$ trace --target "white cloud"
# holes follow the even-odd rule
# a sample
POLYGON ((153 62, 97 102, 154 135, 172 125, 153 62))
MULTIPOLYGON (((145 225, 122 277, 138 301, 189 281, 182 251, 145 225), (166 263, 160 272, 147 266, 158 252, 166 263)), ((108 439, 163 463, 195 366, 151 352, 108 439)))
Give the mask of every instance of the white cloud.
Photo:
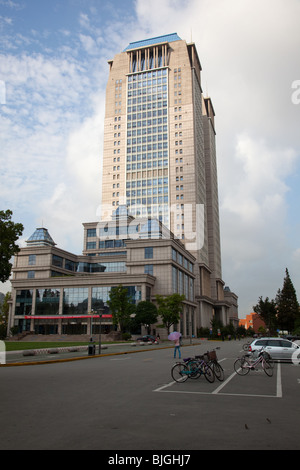
POLYGON ((98 53, 98 49, 95 40, 90 36, 85 35, 83 34, 79 34, 80 40, 85 50, 88 54, 95 55, 98 53))
POLYGON ((293 256, 297 261, 298 263, 300 260, 300 248, 298 248, 293 252, 293 256))
POLYGON ((291 263, 290 273, 297 279, 296 289, 300 289, 297 243, 292 244, 287 223, 289 217, 287 200, 292 197, 289 181, 299 170, 299 107, 292 103, 292 83, 300 78, 297 58, 300 50, 299 26, 300 4, 299 0, 263 0, 153 0, 149 2, 136 0, 136 16, 116 17, 117 11, 110 4, 105 8, 110 9, 109 21, 101 22, 93 7, 78 16, 79 31, 71 31, 69 25, 58 33, 61 41, 52 57, 50 45, 39 53, 15 52, 21 47, 23 52, 28 47, 41 46, 42 35, 18 33, 14 37, 2 37, 9 53, 0 56, 1 79, 6 84, 6 105, 1 107, 2 155, 0 165, 1 177, 8 183, 0 188, 1 201, 22 211, 33 213, 33 219, 44 222, 56 242, 65 249, 77 252, 82 242, 82 222, 94 220, 100 197, 100 170, 102 151, 105 87, 108 74, 107 61, 132 41, 176 31, 183 40, 195 42, 203 69, 202 86, 204 93, 211 95, 216 113, 217 149, 221 226, 223 278, 238 295, 242 315, 252 308, 260 295, 273 297, 282 283, 285 268, 291 263))
POLYGON ((285 266, 292 262, 293 249, 288 228, 288 198, 292 197, 288 179, 298 171, 300 154, 298 136, 298 129, 300 106, 291 105, 292 83, 299 78, 299 70, 296 58, 300 49, 300 37, 297 23, 300 15, 300 2, 296 0, 287 1, 231 0, 192 0, 184 2, 154 0, 150 3, 139 0, 136 5, 140 22, 149 32, 148 37, 176 31, 183 40, 195 42, 202 67, 202 85, 204 93, 211 96, 216 113, 217 149, 221 226, 223 278, 238 295, 241 308, 240 315, 248 313, 260 295, 274 297, 282 282, 285 266))
POLYGON ((285 196, 288 188, 285 182, 286 177, 292 173, 296 166, 297 162, 296 150, 292 149, 269 148, 265 141, 253 138, 246 134, 237 136, 236 151, 232 162, 235 166, 231 166, 232 176, 232 184, 223 189, 223 195, 222 208, 238 214, 242 221, 252 224, 259 218, 265 224, 269 219, 280 220, 284 218, 286 210, 285 203, 285 196))
POLYGON ((84 28, 85 29, 90 29, 90 21, 88 15, 84 13, 80 13, 79 18, 79 22, 80 26, 84 28))
POLYGON ((233 290, 237 291, 242 307, 241 315, 245 314, 255 304, 260 295, 267 296, 274 298, 284 276, 284 269, 291 261, 291 249, 289 245, 287 225, 287 216, 288 208, 286 197, 289 190, 285 180, 295 169, 298 162, 295 150, 274 148, 268 147, 264 141, 257 141, 244 134, 238 137, 234 158, 230 165, 231 171, 231 183, 228 174, 225 179, 227 184, 223 189, 220 201, 223 274, 233 290))
POLYGON ((48 198, 42 198, 38 206, 38 212, 45 215, 45 225, 56 229, 52 236, 57 244, 67 250, 78 253, 83 241, 82 222, 97 221, 97 208, 101 201, 101 166, 103 131, 104 113, 104 105, 101 97, 94 96, 94 100, 97 104, 94 114, 87 118, 70 133, 65 148, 66 153, 61 172, 62 176, 61 181, 54 185, 52 192, 48 198))
POLYGON ((1 26, 1 25, 5 24, 7 25, 11 25, 12 23, 12 18, 0 16, 0 28, 1 26))

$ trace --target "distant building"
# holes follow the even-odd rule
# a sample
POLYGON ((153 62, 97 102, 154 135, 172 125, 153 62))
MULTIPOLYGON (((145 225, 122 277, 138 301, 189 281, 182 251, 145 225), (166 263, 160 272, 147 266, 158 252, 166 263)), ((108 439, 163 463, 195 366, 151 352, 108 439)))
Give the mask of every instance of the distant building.
POLYGON ((253 329, 255 333, 259 333, 259 329, 262 328, 266 329, 266 327, 265 323, 257 313, 251 313, 247 315, 245 319, 240 319, 239 322, 239 326, 244 326, 245 328, 246 329, 251 328, 253 329))

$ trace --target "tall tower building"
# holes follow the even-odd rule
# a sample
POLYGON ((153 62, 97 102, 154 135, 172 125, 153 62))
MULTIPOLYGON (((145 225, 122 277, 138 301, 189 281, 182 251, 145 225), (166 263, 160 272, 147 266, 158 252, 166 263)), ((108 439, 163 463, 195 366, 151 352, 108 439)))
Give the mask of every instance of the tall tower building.
POLYGON ((205 325, 213 310, 226 323, 225 317, 224 284, 222 280, 220 244, 218 191, 215 137, 215 115, 211 99, 203 96, 201 84, 201 65, 194 42, 189 44, 174 33, 162 36, 130 43, 124 50, 109 61, 109 76, 106 91, 106 107, 104 129, 103 176, 102 187, 102 220, 108 220, 119 205, 126 205, 131 215, 135 217, 151 217, 163 222, 197 259, 197 280, 195 289, 201 323, 205 325))
MULTIPOLYGON (((8 326, 18 326, 19 331, 34 331, 40 334, 78 334, 107 333, 115 330, 108 303, 112 287, 122 284, 126 288, 133 304, 143 300, 155 301, 157 295, 170 295, 177 292, 185 297, 178 327, 184 336, 202 334, 201 327, 210 328, 212 319, 221 320, 224 326, 231 322, 238 326, 237 297, 222 281, 220 240, 218 189, 215 136, 215 114, 211 99, 203 96, 201 85, 201 67, 195 44, 188 44, 175 33, 132 43, 109 62, 109 74, 106 93, 106 111, 105 115, 101 220, 84 223, 83 254, 77 255, 58 248, 45 228, 38 228, 15 258, 12 282, 12 297, 8 326), (97 312, 104 309, 103 323, 97 312)), ((152 328, 159 328, 160 322, 152 328)))

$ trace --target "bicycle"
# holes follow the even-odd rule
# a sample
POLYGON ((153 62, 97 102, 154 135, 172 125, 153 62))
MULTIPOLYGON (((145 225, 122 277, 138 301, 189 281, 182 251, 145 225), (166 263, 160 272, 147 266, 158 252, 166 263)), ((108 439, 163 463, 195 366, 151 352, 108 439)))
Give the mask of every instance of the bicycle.
POLYGON ((222 381, 224 380, 224 371, 222 367, 218 361, 217 358, 216 350, 211 350, 213 351, 207 351, 207 353, 203 355, 206 356, 208 361, 208 364, 211 368, 212 369, 217 380, 222 381))
POLYGON ((193 358, 189 358, 185 359, 184 360, 187 365, 191 370, 191 373, 190 378, 192 379, 196 379, 200 377, 202 375, 204 375, 206 379, 207 380, 211 383, 213 383, 215 378, 213 371, 211 367, 205 357, 205 355, 198 355, 193 358))
POLYGON ((235 372, 239 375, 247 375, 250 370, 257 370, 256 366, 261 363, 262 367, 264 371, 269 377, 273 376, 273 371, 274 365, 273 361, 270 357, 269 354, 264 351, 263 347, 259 352, 257 357, 253 362, 251 359, 249 354, 244 355, 236 360, 234 364, 234 368, 235 372))
POLYGON ((263 355, 265 360, 269 362, 270 367, 274 368, 274 361, 270 355, 265 349, 264 347, 263 347, 258 350, 255 350, 247 353, 242 356, 248 358, 248 360, 252 360, 254 357, 254 361, 258 356, 261 352, 263 355))
POLYGON ((198 378, 203 374, 208 382, 213 383, 215 379, 214 372, 205 360, 198 357, 194 358, 189 358, 183 359, 183 362, 178 362, 174 364, 171 370, 171 376, 175 381, 180 383, 185 382, 189 378, 194 379, 198 378))

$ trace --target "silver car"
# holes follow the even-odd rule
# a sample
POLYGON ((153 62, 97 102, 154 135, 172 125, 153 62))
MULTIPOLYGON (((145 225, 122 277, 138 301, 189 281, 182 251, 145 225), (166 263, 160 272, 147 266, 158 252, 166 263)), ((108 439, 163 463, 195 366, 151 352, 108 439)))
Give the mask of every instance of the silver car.
POLYGON ((262 347, 270 355, 272 359, 276 360, 285 361, 292 361, 292 357, 296 350, 299 350, 297 356, 300 356, 300 350, 299 345, 290 341, 286 339, 280 338, 260 338, 253 340, 249 347, 249 351, 252 352, 259 351, 262 347))

